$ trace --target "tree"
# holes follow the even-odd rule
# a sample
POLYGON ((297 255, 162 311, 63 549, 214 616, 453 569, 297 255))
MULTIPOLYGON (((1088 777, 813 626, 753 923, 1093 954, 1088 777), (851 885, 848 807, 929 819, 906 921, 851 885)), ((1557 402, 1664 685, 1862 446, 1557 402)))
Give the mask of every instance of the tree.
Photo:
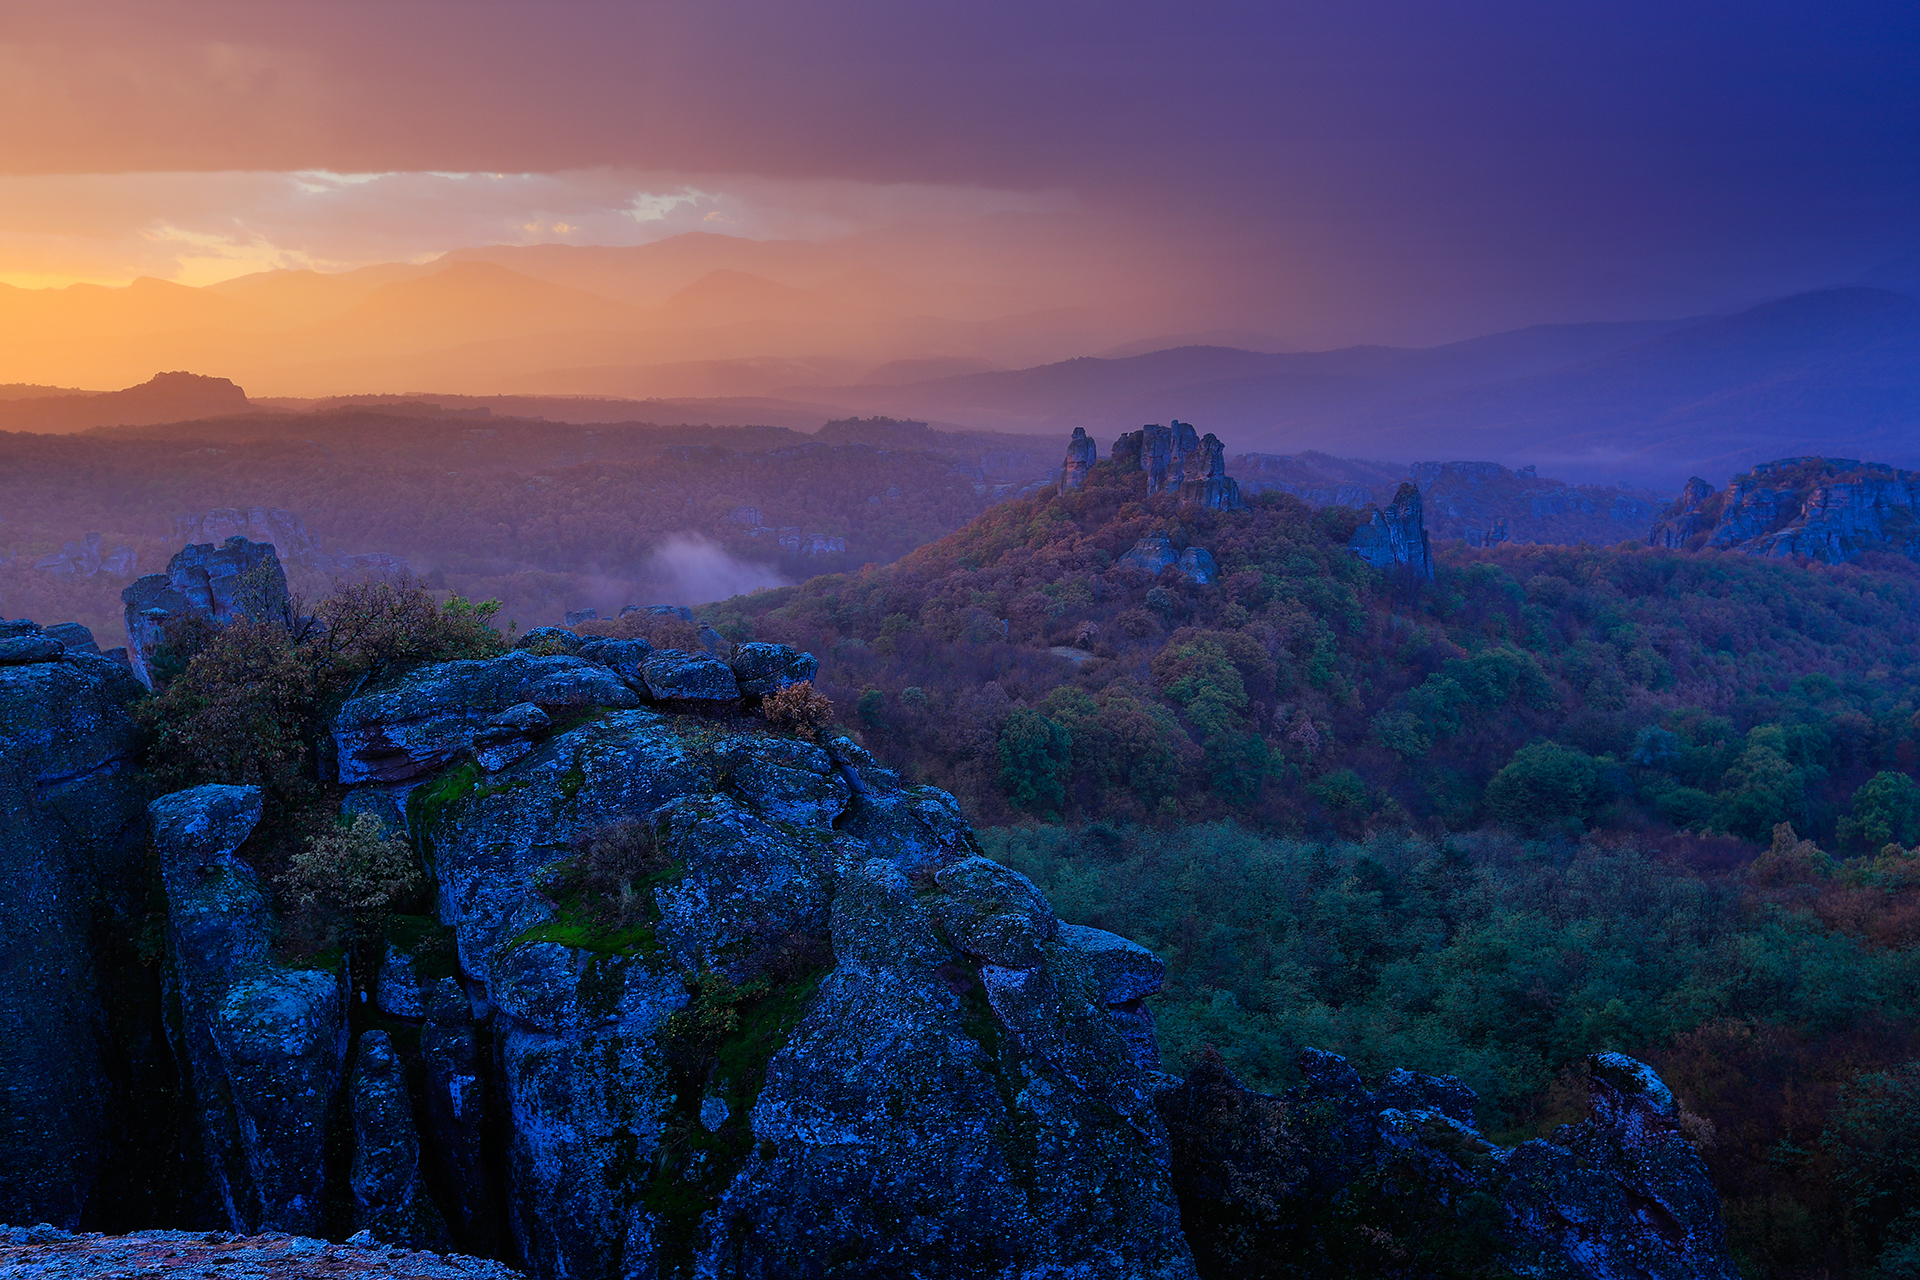
POLYGON ((1842 842, 1875 852, 1890 844, 1910 846, 1920 842, 1920 786, 1907 774, 1883 770, 1854 792, 1851 817, 1841 819, 1838 833, 1842 842))
POLYGON ((1488 783, 1485 796, 1488 809, 1499 823, 1532 835, 1556 826, 1582 827, 1601 796, 1603 778, 1599 760, 1578 750, 1552 743, 1538 743, 1520 748, 1506 765, 1488 783))
POLYGON ((1003 723, 998 742, 1001 787, 1015 808, 1057 821, 1065 804, 1065 783, 1072 764, 1072 740, 1067 728, 1034 710, 1022 707, 1014 709, 1003 723))

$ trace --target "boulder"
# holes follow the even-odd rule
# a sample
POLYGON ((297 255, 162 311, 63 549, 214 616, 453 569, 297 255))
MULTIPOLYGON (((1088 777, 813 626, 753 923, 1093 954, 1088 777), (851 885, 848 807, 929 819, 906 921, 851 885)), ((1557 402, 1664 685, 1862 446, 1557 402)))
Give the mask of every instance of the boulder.
POLYGON ((520 637, 513 647, 517 652, 539 648, 544 652, 558 652, 570 655, 578 653, 585 642, 576 632, 565 628, 545 626, 533 628, 520 637))
POLYGON ((1063 492, 1078 490, 1084 486, 1087 475, 1097 458, 1097 445, 1087 434, 1085 427, 1075 427, 1069 442, 1062 467, 1060 487, 1063 492))
POLYGON ((1184 578, 1196 585, 1211 585, 1218 581, 1220 572, 1214 557, 1204 548, 1190 545, 1181 554, 1177 567, 1184 578))
POLYGON ((209 1185, 202 1211, 217 1211, 235 1232, 316 1230, 321 1222, 328 1117, 341 1083, 348 1041, 342 971, 285 967, 270 954, 275 928, 269 897, 238 852, 260 819, 264 799, 258 788, 207 785, 161 797, 148 808, 166 905, 175 1015, 167 1020, 188 1101, 189 1126, 209 1185))
POLYGON ((449 1243, 446 1223, 426 1191, 422 1177, 420 1143, 401 1063, 386 1031, 372 1030, 361 1035, 350 1091, 354 1151, 349 1175, 355 1231, 367 1231, 380 1241, 412 1248, 445 1252, 449 1243))
POLYGON ((414 815, 433 857, 441 908, 494 1049, 491 1068, 465 1025, 429 1017, 421 1040, 433 1141, 450 1169, 477 1162, 479 1128, 466 1124, 492 1081, 512 1203, 530 1272, 539 1277, 802 1274, 833 1249, 871 1274, 971 1275, 1193 1275, 1166 1172, 1168 1152, 1149 1096, 1153 1075, 1106 996, 1137 1002, 1150 965, 1117 941, 1069 940, 1037 891, 1018 874, 982 859, 951 796, 905 785, 855 745, 741 732, 715 740, 695 722, 634 708, 552 734, 482 787, 435 781, 414 815), (579 899, 555 900, 540 888, 569 864, 577 837, 637 822, 663 869, 633 880, 596 915, 579 899))
POLYGON ((146 912, 144 810, 147 797, 134 758, 141 737, 130 708, 143 690, 125 670, 100 657, 70 652, 29 621, 0 623, 0 647, 34 645, 38 660, 0 665, 0 879, 7 887, 0 901, 0 1132, 7 1135, 0 1165, 0 1221, 78 1225, 84 1207, 112 1202, 116 1180, 129 1164, 122 1143, 148 1119, 132 1097, 146 1070, 166 1052, 150 1041, 150 977, 135 948, 146 912))
POLYGON ((640 705, 642 698, 610 669, 580 659, 559 655, 536 658, 518 650, 491 660, 466 660, 421 667, 380 688, 348 700, 334 718, 333 732, 338 780, 345 785, 410 782, 482 745, 512 739, 493 718, 524 702, 545 713, 556 709, 629 708, 640 705))
POLYGON ((1117 566, 1136 568, 1150 576, 1156 577, 1164 570, 1179 564, 1181 554, 1173 550, 1170 537, 1164 532, 1154 532, 1140 538, 1132 549, 1122 554, 1117 562, 1117 566))
POLYGON ((57 661, 67 653, 67 646, 54 637, 42 634, 29 634, 0 639, 0 666, 14 666, 57 661))
POLYGON ((68 622, 45 628, 44 635, 57 641, 69 649, 87 653, 99 654, 101 651, 90 629, 78 622, 68 622))
POLYGON ((647 689, 654 699, 662 701, 733 701, 740 697, 740 688, 732 669, 724 662, 708 653, 688 653, 677 650, 656 650, 642 664, 641 671, 647 689))
POLYGON ((734 647, 730 661, 741 695, 764 696, 796 683, 812 680, 818 673, 818 661, 812 654, 797 651, 789 645, 749 642, 734 647))

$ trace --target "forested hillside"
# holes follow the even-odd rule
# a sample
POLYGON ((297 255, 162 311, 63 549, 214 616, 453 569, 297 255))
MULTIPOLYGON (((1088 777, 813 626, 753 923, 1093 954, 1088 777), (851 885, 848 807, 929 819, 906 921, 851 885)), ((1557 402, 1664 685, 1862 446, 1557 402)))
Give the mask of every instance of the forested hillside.
POLYGON ((1409 826, 1435 832, 1497 824, 1529 834, 1614 830, 1713 830, 1764 844, 1778 822, 1857 851, 1919 837, 1920 795, 1905 776, 1916 764, 1920 571, 1905 558, 1873 556, 1837 567, 1647 548, 1441 547, 1433 583, 1385 576, 1346 549, 1359 515, 1268 492, 1237 513, 1185 506, 1100 462, 1082 491, 1010 502, 894 566, 819 578, 714 608, 731 626, 831 654, 821 679, 873 745, 963 798, 987 820, 1119 818, 1164 825, 1231 817, 1274 831, 1333 836, 1409 826), (1164 532, 1173 551, 1204 547, 1218 566, 1208 583, 1172 565, 1153 573, 1126 555, 1142 539, 1164 532))
POLYGON ((1434 578, 1373 568, 1348 549, 1361 513, 1263 492, 1242 512, 1183 505, 1103 460, 1081 490, 1010 502, 894 566, 816 579, 707 610, 721 629, 802 644, 823 656, 820 682, 869 745, 896 766, 956 791, 983 824, 988 854, 1028 873, 1068 919, 1136 937, 1168 959, 1168 988, 1153 1001, 1168 1070, 1189 1070, 1212 1050, 1258 1088, 1290 1086, 1303 1045, 1345 1054, 1366 1074, 1401 1065, 1462 1078, 1477 1091, 1488 1132, 1541 1136, 1582 1113, 1586 1054, 1619 1049, 1654 1063, 1679 1095, 1686 1132, 1715 1172, 1736 1254, 1750 1276, 1900 1275, 1918 1237, 1901 1209, 1920 1135, 1914 1018, 1920 1011, 1919 568, 1903 557, 1872 553, 1847 566, 1647 547, 1437 547, 1434 578))

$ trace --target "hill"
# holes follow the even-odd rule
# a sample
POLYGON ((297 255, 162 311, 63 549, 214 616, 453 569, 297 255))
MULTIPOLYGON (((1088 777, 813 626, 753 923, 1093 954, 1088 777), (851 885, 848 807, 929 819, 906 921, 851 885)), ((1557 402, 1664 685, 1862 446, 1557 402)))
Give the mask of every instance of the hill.
POLYGON ((41 389, 15 398, 0 396, 0 430, 45 433, 75 432, 101 426, 158 424, 248 412, 251 406, 243 390, 227 379, 182 372, 158 373, 144 383, 115 392, 86 393, 41 389))
MULTIPOLYGON (((897 563, 767 592, 709 610, 734 628, 834 655, 820 677, 836 702, 853 709, 871 742, 995 822, 1019 815, 1185 823, 1226 816, 1285 831, 1328 834, 1402 822, 1437 831, 1501 822, 1529 829, 1720 830, 1762 842, 1780 820, 1828 841, 1842 830, 1856 789, 1880 770, 1913 768, 1920 694, 1920 573, 1905 560, 1866 570, 1648 547, 1434 546, 1435 580, 1424 586, 1368 566, 1347 546, 1367 514, 1274 492, 1255 494, 1242 512, 1184 505, 1102 459, 1081 489, 1010 501, 897 563)), ((1411 484, 1395 500, 1419 513, 1420 495, 1411 484)))

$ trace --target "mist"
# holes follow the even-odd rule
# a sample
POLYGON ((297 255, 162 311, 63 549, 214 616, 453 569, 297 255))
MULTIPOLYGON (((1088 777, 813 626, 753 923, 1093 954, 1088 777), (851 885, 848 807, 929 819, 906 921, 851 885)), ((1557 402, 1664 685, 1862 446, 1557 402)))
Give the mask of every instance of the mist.
POLYGON ((764 588, 792 585, 792 580, 772 567, 739 559, 711 540, 695 534, 676 534, 668 536, 648 560, 648 572, 661 603, 691 606, 719 600, 764 588))

